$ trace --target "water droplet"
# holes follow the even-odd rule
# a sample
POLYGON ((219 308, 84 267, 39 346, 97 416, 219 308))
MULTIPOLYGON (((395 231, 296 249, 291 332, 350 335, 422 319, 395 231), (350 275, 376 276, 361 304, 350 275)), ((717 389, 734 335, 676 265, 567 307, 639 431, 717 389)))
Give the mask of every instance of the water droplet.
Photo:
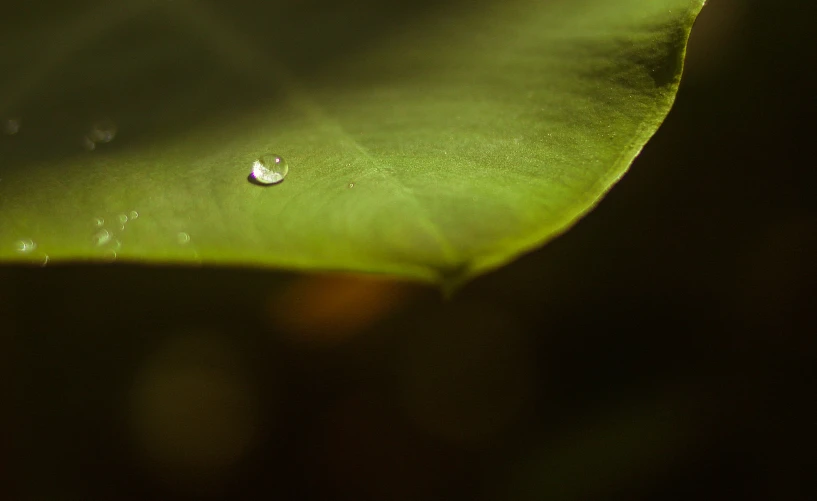
POLYGON ((15 247, 18 252, 23 253, 28 253, 33 251, 37 248, 37 244, 33 240, 29 239, 23 239, 16 242, 15 247))
POLYGON ((101 227, 104 223, 104 218, 100 217, 98 217, 94 219, 96 226, 101 227))
POLYGON ((131 210, 129 214, 130 219, 133 220, 137 219, 139 216, 138 212, 134 210, 131 210))
POLYGON ((106 229, 102 229, 94 234, 92 238, 94 242, 97 246, 102 246, 109 242, 112 236, 110 232, 106 229))
POLYGON ((348 185, 348 188, 354 188, 355 184, 354 182, 350 182, 348 185))
POLYGON ((284 180, 288 173, 288 166, 286 161, 279 156, 272 154, 268 154, 262 156, 253 163, 251 176, 256 182, 267 185, 277 184, 284 180))
POLYGON ((91 130, 87 136, 89 140, 95 143, 107 143, 113 140, 116 135, 117 127, 113 121, 107 119, 103 119, 96 122, 92 125, 91 130))
POLYGON ((17 118, 4 118, 0 123, 0 129, 2 129, 3 134, 10 135, 15 135, 19 131, 20 127, 20 120, 17 118))
POLYGON ((190 235, 184 232, 179 232, 177 235, 177 239, 178 243, 183 245, 189 243, 190 241, 190 235))
POLYGON ((81 143, 82 147, 87 151, 91 151, 95 150, 96 146, 96 144, 87 136, 83 136, 81 143))
POLYGON ((128 216, 125 214, 119 214, 117 217, 120 224, 121 225, 123 225, 127 223, 128 221, 128 216))

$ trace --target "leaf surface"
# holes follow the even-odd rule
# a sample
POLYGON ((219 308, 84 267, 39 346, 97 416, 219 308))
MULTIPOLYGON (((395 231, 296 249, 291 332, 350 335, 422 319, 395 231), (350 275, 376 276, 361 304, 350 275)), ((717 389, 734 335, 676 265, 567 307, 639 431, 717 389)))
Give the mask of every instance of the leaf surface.
POLYGON ((448 3, 441 7, 373 8, 359 16, 338 9, 313 18, 313 11, 274 3, 281 20, 274 22, 248 7, 236 14, 204 2, 147 3, 115 9, 93 4, 69 22, 39 19, 11 34, 32 41, 25 55, 4 47, 0 52, 6 75, 1 86, 0 117, 19 120, 19 131, 0 138, 0 260, 51 263, 81 260, 254 266, 385 273, 428 282, 455 283, 498 266, 562 233, 595 205, 625 171, 668 113, 679 83, 687 37, 703 0, 500 0, 473 4, 448 3), (282 183, 263 187, 247 180, 254 161, 267 152, 282 156, 290 170, 282 183), (86 152, 81 146, 93 127, 94 113, 117 126, 115 139, 86 152))

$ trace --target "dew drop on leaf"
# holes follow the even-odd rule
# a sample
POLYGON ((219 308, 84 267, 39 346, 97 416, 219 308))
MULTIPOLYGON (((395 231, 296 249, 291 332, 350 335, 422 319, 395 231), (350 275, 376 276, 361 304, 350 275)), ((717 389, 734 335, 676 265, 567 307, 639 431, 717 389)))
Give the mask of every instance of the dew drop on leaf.
POLYGON ((81 144, 83 148, 87 151, 91 151, 95 150, 97 144, 93 141, 87 136, 83 136, 81 140, 81 144))
POLYGON ((288 166, 286 161, 280 156, 272 154, 267 154, 262 156, 253 163, 251 177, 259 183, 267 185, 276 184, 284 180, 288 172, 288 166))
POLYGON ((94 143, 107 143, 113 140, 116 135, 117 127, 115 123, 107 119, 95 122, 92 126, 87 138, 94 143))
POLYGON ((98 246, 102 246, 106 244, 111 240, 112 236, 109 231, 105 229, 101 229, 101 230, 94 234, 92 238, 93 242, 98 246))
POLYGON ((31 252, 37 248, 37 244, 30 239, 23 239, 16 242, 15 247, 18 252, 23 253, 27 253, 31 252))
POLYGON ((20 120, 17 118, 4 118, 0 123, 0 130, 2 130, 2 133, 8 135, 14 135, 19 131, 20 127, 20 120))

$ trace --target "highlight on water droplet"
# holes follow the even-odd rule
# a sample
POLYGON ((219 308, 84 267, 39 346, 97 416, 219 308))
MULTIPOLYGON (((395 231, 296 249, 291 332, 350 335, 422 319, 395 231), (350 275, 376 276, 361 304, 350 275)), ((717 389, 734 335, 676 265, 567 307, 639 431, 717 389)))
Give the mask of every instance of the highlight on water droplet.
POLYGON ((104 218, 102 217, 98 217, 94 219, 95 224, 97 227, 101 227, 104 223, 104 218))
POLYGON ((14 135, 18 133, 20 129, 21 123, 19 118, 3 118, 0 122, 0 130, 2 130, 2 133, 6 135, 14 135))
POLYGON ((138 212, 134 210, 133 210, 129 212, 129 216, 131 220, 134 220, 138 218, 139 216, 138 212))
POLYGON ((21 239, 15 243, 15 248, 17 252, 24 253, 28 253, 33 251, 37 248, 37 244, 33 240, 29 239, 21 239))
POLYGON ((189 243, 190 241, 190 235, 185 232, 179 232, 177 235, 177 239, 178 243, 183 245, 189 243))
POLYGON ((253 163, 251 175, 250 176, 251 180, 264 185, 270 185, 279 183, 284 180, 288 173, 288 163, 281 157, 274 154, 264 154, 253 163))
POLYGON ((124 229, 124 225, 128 222, 128 215, 127 215, 123 213, 117 216, 117 219, 121 227, 121 229, 124 229))
POLYGON ((89 140, 95 143, 107 143, 111 141, 115 138, 117 131, 117 127, 115 123, 108 119, 102 119, 95 122, 91 127, 91 129, 87 136, 89 140))

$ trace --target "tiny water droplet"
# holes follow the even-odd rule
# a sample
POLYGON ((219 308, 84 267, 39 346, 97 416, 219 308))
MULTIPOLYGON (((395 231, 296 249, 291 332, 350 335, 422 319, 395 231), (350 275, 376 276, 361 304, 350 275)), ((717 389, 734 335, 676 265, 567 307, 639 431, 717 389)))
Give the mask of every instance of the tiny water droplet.
POLYGON ((87 136, 89 140, 95 143, 107 143, 111 141, 115 138, 117 131, 117 126, 113 121, 106 119, 97 121, 93 124, 90 131, 87 136))
POLYGON ((101 227, 104 223, 104 218, 100 217, 98 217, 94 219, 96 226, 101 227))
POLYGON ((14 135, 19 132, 20 126, 20 118, 4 118, 0 124, 0 129, 2 129, 3 134, 10 135, 14 135))
POLYGON ((127 223, 128 221, 128 216, 125 214, 119 214, 117 217, 120 224, 121 225, 123 225, 127 223))
POLYGON ((102 246, 109 242, 111 238, 111 235, 109 231, 105 229, 101 229, 101 230, 94 234, 92 238, 94 242, 97 246, 102 246))
POLYGON ((23 253, 28 253, 33 251, 37 248, 37 244, 33 240, 29 239, 23 239, 16 242, 15 247, 18 252, 23 253))
POLYGON ((184 232, 179 232, 177 235, 177 239, 178 243, 183 245, 189 243, 190 241, 190 235, 184 232))
POLYGON ((82 147, 87 151, 91 151, 95 150, 96 146, 96 144, 87 136, 83 136, 81 143, 82 147))
POLYGON ((134 210, 131 210, 129 214, 130 219, 133 220, 137 219, 139 216, 138 212, 134 210))
POLYGON ((355 183, 354 182, 350 182, 348 185, 348 188, 353 188, 355 187, 355 183))
POLYGON ((267 185, 277 184, 284 180, 288 173, 288 164, 282 157, 272 154, 267 154, 262 156, 253 163, 251 177, 259 183, 267 185))

